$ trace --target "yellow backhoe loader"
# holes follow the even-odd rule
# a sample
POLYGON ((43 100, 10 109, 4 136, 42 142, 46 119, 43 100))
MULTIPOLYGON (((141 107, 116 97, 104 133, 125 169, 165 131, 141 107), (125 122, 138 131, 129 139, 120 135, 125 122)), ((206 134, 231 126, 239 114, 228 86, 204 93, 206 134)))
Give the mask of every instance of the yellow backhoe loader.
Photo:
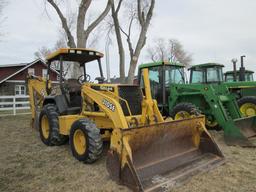
POLYGON ((182 183, 196 173, 208 170, 223 163, 224 157, 219 148, 207 131, 204 125, 205 121, 204 116, 196 116, 189 119, 165 122, 158 109, 156 101, 152 99, 151 95, 147 69, 143 70, 143 78, 146 89, 141 90, 139 86, 133 85, 107 84, 104 80, 100 61, 103 54, 94 50, 66 48, 58 50, 47 58, 48 71, 50 71, 52 62, 59 62, 60 79, 58 85, 53 86, 50 80, 32 76, 28 77, 28 83, 33 124, 38 124, 41 141, 47 145, 60 145, 69 140, 72 153, 75 158, 86 163, 92 163, 101 157, 104 139, 110 141, 110 148, 107 154, 107 169, 111 178, 135 191, 165 191, 182 183), (84 74, 77 79, 66 79, 62 77, 64 67, 63 66, 66 61, 78 62, 83 69, 84 74), (90 77, 86 72, 86 66, 92 61, 98 61, 100 76, 96 79, 99 83, 90 83, 90 77))

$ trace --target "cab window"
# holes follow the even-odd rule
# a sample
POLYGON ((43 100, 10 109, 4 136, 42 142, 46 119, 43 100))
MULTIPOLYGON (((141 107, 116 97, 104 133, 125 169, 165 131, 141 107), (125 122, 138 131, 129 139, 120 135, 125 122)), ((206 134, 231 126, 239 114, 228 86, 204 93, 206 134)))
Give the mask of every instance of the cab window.
POLYGON ((222 70, 220 67, 213 67, 211 68, 207 68, 207 82, 221 82, 223 81, 222 70))
POLYGON ((169 85, 170 84, 175 83, 173 84, 178 83, 185 83, 184 80, 184 72, 183 68, 179 68, 171 66, 166 66, 165 69, 165 84, 167 88, 169 85))
POLYGON ((202 83, 204 78, 204 74, 202 70, 192 70, 191 84, 192 83, 202 83))

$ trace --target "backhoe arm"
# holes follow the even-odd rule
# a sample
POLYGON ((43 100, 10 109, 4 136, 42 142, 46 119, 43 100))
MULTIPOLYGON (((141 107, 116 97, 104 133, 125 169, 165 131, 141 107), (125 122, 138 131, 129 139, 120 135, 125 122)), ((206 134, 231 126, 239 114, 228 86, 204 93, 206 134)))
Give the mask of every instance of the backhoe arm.
POLYGON ((36 115, 36 111, 39 106, 41 108, 43 104, 44 97, 47 96, 46 87, 46 81, 40 77, 30 76, 27 78, 28 86, 29 96, 30 106, 32 115, 32 119, 33 121, 36 115))

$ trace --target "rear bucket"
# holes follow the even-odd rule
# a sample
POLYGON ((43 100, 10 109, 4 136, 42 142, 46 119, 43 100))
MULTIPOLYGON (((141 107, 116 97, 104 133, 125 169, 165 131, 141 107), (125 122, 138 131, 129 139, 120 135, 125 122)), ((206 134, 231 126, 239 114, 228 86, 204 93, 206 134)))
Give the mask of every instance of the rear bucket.
POLYGON ((256 145, 255 144, 251 142, 251 139, 256 137, 256 116, 250 116, 252 117, 247 117, 236 119, 235 118, 234 123, 230 122, 227 122, 227 124, 225 126, 224 132, 225 140, 228 145, 237 145, 245 147, 256 147, 256 145))
POLYGON ((149 126, 136 128, 124 129, 119 129, 120 133, 112 133, 117 135, 113 142, 111 138, 111 147, 107 157, 107 167, 110 174, 111 178, 127 186, 135 191, 165 191, 181 184, 192 176, 200 172, 208 170, 224 162, 224 158, 222 153, 216 144, 206 130, 204 126, 204 116, 182 120, 167 122, 149 126), (116 138, 120 136, 120 140, 116 138))

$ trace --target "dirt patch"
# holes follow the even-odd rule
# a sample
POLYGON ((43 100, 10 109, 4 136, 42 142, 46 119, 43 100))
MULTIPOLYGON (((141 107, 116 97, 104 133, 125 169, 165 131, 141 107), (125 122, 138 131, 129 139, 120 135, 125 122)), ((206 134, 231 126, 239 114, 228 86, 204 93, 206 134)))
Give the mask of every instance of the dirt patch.
MULTIPOLYGON (((31 192, 60 191, 64 192, 69 191, 85 192, 94 191, 130 191, 125 187, 121 186, 110 180, 105 165, 106 158, 104 157, 95 163, 91 165, 84 164, 77 161, 72 156, 68 145, 57 147, 47 147, 41 142, 37 131, 29 127, 30 123, 30 115, 25 116, 7 117, 0 117, 0 191, 31 192)), ((256 149, 252 149, 236 147, 228 147, 224 144, 221 132, 212 132, 217 141, 220 145, 226 157, 226 164, 209 172, 198 175, 192 178, 189 182, 173 191, 178 192, 200 192, 205 191, 210 192, 235 191, 239 192, 244 191, 256 192, 256 149)))

